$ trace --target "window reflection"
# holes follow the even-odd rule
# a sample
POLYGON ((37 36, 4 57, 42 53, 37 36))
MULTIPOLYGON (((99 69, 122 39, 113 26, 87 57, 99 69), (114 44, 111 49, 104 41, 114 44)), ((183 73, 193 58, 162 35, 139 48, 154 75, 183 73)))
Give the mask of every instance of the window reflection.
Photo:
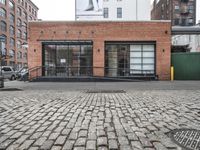
POLYGON ((92 74, 92 45, 77 45, 65 44, 49 45, 45 44, 44 47, 44 53, 45 57, 44 61, 45 69, 45 76, 87 76, 92 74))

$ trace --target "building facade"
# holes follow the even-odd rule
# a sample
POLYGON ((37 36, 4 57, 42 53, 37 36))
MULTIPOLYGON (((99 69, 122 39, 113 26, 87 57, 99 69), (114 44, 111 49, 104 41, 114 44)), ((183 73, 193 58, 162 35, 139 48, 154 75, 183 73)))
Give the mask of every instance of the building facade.
POLYGON ((122 20, 127 21, 127 20, 131 21, 138 20, 150 20, 150 7, 151 5, 150 0, 76 0, 76 20, 122 20))
POLYGON ((157 77, 161 80, 170 80, 171 46, 171 25, 170 21, 161 21, 131 22, 110 21, 102 22, 98 21, 94 22, 55 22, 51 22, 30 22, 30 27, 29 31, 30 35, 29 44, 30 48, 28 54, 28 66, 30 70, 30 79, 36 76, 53 77, 79 77, 83 76, 104 77, 115 77, 113 78, 124 77, 133 78, 137 76, 145 77, 152 76, 157 77))
POLYGON ((27 66, 27 55, 28 51, 27 46, 23 46, 23 45, 27 45, 28 33, 27 34, 28 28, 28 21, 35 20, 37 20, 37 16, 38 8, 31 0, 0 0, 0 35, 5 38, 4 39, 1 43, 1 54, 2 60, 1 58, 2 65, 7 65, 12 66, 15 68, 20 68, 24 66, 27 66))
POLYGON ((172 26, 192 26, 196 24, 196 0, 154 0, 153 5, 153 7, 151 13, 151 19, 154 20, 171 20, 172 24, 172 26))

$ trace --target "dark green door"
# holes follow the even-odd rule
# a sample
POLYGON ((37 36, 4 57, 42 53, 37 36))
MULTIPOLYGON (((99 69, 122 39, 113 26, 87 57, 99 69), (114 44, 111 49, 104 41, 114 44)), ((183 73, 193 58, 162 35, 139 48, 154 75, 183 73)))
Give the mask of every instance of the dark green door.
POLYGON ((200 80, 200 53, 172 53, 172 66, 174 66, 175 80, 200 80))

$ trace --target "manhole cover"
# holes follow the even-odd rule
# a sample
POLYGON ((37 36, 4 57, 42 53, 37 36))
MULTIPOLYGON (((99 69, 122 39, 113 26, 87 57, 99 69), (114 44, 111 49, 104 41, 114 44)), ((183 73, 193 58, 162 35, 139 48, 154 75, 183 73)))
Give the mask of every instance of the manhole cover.
POLYGON ((24 91, 22 89, 14 88, 2 88, 4 89, 0 89, 0 91, 24 91))
POLYGON ((173 130, 170 135, 173 141, 180 146, 189 150, 200 150, 200 130, 190 129, 176 129, 178 130, 173 130))
POLYGON ((126 93, 126 91, 122 90, 90 90, 85 93, 126 93))

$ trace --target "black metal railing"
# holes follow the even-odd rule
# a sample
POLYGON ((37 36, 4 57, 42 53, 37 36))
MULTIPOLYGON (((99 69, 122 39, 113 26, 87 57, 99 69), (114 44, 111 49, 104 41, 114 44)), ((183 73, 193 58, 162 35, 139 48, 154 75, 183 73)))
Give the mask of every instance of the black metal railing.
POLYGON ((141 70, 125 68, 117 68, 99 67, 88 67, 83 66, 79 67, 65 67, 59 66, 55 67, 40 66, 36 67, 29 69, 29 80, 43 76, 48 77, 63 77, 67 78, 76 77, 102 77, 102 73, 104 78, 125 78, 144 77, 156 77, 155 72, 154 70, 141 70))

